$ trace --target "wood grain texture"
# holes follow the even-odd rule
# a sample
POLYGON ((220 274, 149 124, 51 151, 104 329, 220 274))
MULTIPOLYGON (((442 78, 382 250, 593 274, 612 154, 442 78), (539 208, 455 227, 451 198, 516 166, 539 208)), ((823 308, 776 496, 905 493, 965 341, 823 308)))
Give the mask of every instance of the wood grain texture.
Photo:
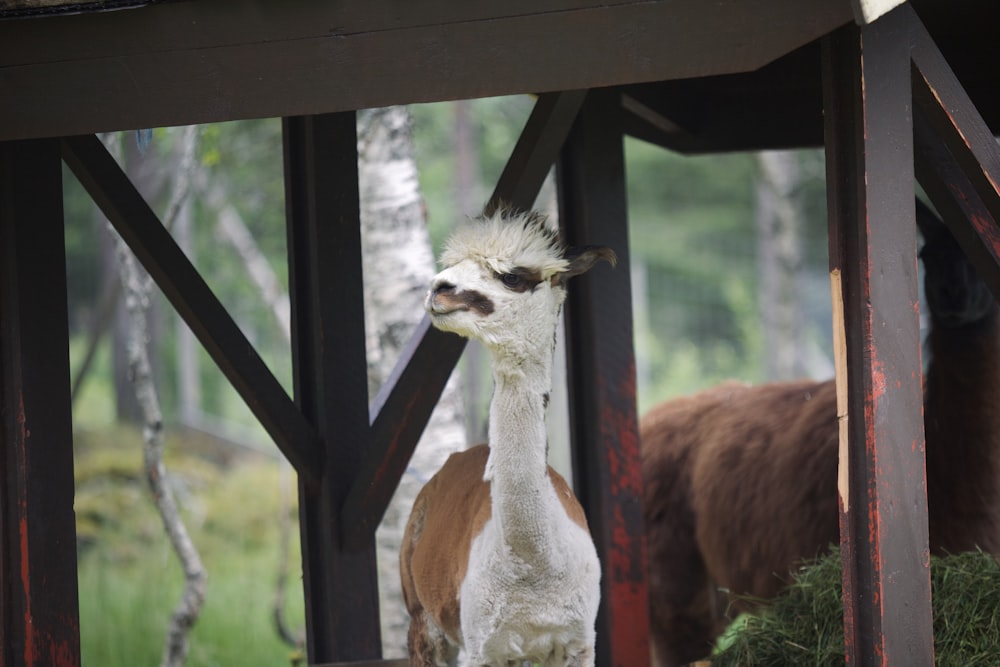
POLYGON ((391 2, 242 2, 207 0, 156 5, 131 11, 0 22, 0 139, 59 135, 249 118, 310 114, 406 103, 585 88, 752 70, 850 20, 851 8, 841 0, 817 0, 807 5, 793 0, 778 0, 764 5, 736 0, 708 3, 697 0, 603 3, 561 0, 542 2, 391 2))
POLYGON ((909 41, 911 22, 899 9, 869 26, 844 28, 828 38, 824 53, 824 93, 827 116, 826 134, 831 273, 840 271, 847 361, 836 380, 848 388, 848 454, 845 462, 848 500, 841 504, 841 544, 847 660, 850 665, 933 665, 926 486, 925 477, 913 177, 909 41))

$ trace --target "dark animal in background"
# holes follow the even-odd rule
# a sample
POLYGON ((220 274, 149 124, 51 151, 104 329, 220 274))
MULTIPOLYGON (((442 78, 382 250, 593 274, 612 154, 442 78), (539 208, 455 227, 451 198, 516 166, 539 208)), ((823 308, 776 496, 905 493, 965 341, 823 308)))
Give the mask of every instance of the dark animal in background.
MULTIPOLYGON (((672 667, 708 656, 715 637, 724 629, 729 601, 723 591, 769 599, 783 588, 796 564, 821 554, 839 540, 837 489, 838 430, 834 381, 773 383, 754 387, 731 383, 654 407, 641 422, 652 647, 657 667, 672 667)), ((921 256, 925 271, 925 292, 931 316, 924 406, 930 546, 933 553, 957 552, 978 548, 1000 556, 1000 319, 997 303, 941 220, 919 201, 916 215, 924 241, 921 256)))

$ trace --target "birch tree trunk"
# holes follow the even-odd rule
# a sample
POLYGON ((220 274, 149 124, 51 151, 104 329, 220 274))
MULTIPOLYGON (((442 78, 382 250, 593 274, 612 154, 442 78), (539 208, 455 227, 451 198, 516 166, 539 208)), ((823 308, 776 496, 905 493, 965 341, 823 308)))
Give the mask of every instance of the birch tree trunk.
POLYGON ((801 173, 797 153, 790 151, 766 151, 758 154, 757 215, 759 286, 759 300, 765 344, 765 377, 769 380, 789 379, 802 376, 806 371, 801 294, 803 254, 801 232, 803 214, 798 192, 801 184, 801 173))
MULTIPOLYGON (((424 314, 422 301, 435 269, 415 163, 410 112, 406 107, 394 107, 361 111, 358 115, 359 170, 369 386, 370 397, 374 396, 397 361, 400 352, 424 314)), ((398 555, 405 524, 417 492, 450 454, 466 446, 461 394, 456 373, 448 383, 377 532, 380 601, 384 655, 388 658, 406 656, 406 630, 408 623, 399 582, 398 555)))
MULTIPOLYGON (((189 649, 188 634, 198 617, 204 601, 207 576, 199 554, 184 525, 163 462, 163 419, 147 346, 149 335, 148 313, 153 283, 120 236, 108 225, 109 231, 114 241, 128 322, 126 344, 129 373, 141 415, 144 445, 143 450, 144 466, 156 508, 160 514, 166 532, 183 569, 185 581, 181 599, 172 612, 160 667, 179 667, 184 664, 189 649)), ((175 176, 174 191, 169 209, 171 217, 179 211, 190 192, 190 172, 195 140, 192 133, 184 143, 181 165, 175 176)), ((170 217, 165 222, 169 226, 170 217)))

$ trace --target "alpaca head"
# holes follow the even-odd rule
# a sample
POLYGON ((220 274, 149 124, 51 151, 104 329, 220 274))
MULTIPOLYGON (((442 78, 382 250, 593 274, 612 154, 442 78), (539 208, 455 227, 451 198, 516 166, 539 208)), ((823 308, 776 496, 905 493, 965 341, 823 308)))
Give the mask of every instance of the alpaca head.
POLYGON ((930 312, 937 326, 955 328, 977 324, 997 312, 997 303, 990 289, 979 277, 976 271, 947 227, 926 205, 917 200, 917 223, 924 240, 920 255, 925 271, 925 294, 930 312))
POLYGON ((587 271, 601 258, 615 264, 615 254, 609 248, 595 247, 567 250, 559 240, 558 233, 540 213, 516 213, 502 208, 494 214, 474 219, 451 235, 442 257, 443 270, 433 278, 424 305, 437 328, 482 341, 494 354, 520 361, 546 353, 551 354, 554 333, 565 295, 565 283, 571 277, 587 271))

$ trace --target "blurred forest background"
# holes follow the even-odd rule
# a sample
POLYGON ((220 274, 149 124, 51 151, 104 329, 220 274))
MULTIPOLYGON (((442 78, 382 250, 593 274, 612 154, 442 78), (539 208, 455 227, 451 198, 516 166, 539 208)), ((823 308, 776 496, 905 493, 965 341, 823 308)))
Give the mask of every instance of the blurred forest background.
MULTIPOLYGON (((801 376, 832 377, 823 158, 821 150, 684 157, 632 139, 625 140, 640 413, 661 400, 690 393, 731 378, 754 383, 801 376)), ((165 424, 167 478, 209 575, 205 606, 191 636, 190 665, 289 665, 301 655, 275 632, 276 612, 291 643, 301 642, 303 610, 292 473, 235 392, 155 289, 149 304, 148 349, 165 424)), ((152 504, 143 474, 143 414, 132 387, 127 354, 128 324, 113 242, 101 215, 68 170, 66 174, 66 228, 76 460, 81 619, 84 665, 153 665, 161 659, 164 629, 185 581, 152 504)), ((287 266, 280 120, 259 120, 123 134, 118 140, 125 168, 276 376, 290 391, 291 371, 287 326, 287 266), (189 178, 190 197, 177 201, 177 181, 189 178)), ((414 155, 430 243, 436 252, 447 233, 463 216, 475 214, 489 195, 534 103, 530 97, 510 97, 410 107, 414 155)), ((470 345, 458 380, 468 438, 482 439, 490 387, 481 355, 470 345)), ((551 184, 537 206, 555 212, 551 184)), ((397 639, 387 639, 386 656, 404 655, 397 639)), ((418 486, 433 470, 413 473, 418 486)))

